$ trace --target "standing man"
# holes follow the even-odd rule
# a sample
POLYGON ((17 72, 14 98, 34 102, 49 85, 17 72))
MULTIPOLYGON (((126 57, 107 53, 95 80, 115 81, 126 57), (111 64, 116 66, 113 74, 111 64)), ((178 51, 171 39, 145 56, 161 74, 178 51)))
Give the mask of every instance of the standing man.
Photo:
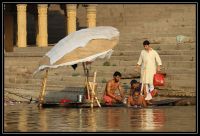
POLYGON ((105 104, 110 105, 114 104, 112 103, 122 102, 124 98, 124 92, 120 84, 121 74, 120 72, 116 71, 113 75, 113 79, 112 79, 107 82, 103 98, 103 102, 104 100, 105 104), (121 95, 116 94, 116 90, 119 90, 119 94, 121 95))
POLYGON ((151 92, 152 91, 154 90, 153 79, 154 74, 159 71, 160 71, 160 67, 162 64, 161 60, 157 52, 150 47, 150 42, 147 40, 146 40, 143 42, 144 50, 142 50, 138 61, 137 63, 137 67, 138 69, 141 65, 141 76, 140 81, 142 84, 141 90, 144 90, 144 95, 145 99, 147 102, 147 104, 151 104, 150 100, 152 99, 151 92))

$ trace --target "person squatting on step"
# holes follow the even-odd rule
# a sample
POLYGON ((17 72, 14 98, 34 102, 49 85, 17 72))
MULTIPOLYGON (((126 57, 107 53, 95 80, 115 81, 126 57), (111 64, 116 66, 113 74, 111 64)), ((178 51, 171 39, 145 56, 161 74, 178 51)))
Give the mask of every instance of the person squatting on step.
POLYGON ((112 79, 107 82, 103 97, 103 101, 106 103, 104 104, 111 105, 114 103, 119 103, 121 102, 122 104, 124 97, 124 91, 122 87, 121 86, 120 81, 121 77, 121 73, 117 71, 113 74, 113 79, 112 79), (116 93, 116 90, 119 90, 119 94, 121 95, 117 95, 116 93))
POLYGON ((144 96, 147 103, 148 104, 153 104, 149 101, 152 99, 152 94, 151 96, 152 91, 157 92, 154 90, 153 79, 154 75, 156 72, 160 72, 161 67, 162 63, 158 53, 155 50, 150 47, 150 42, 147 40, 146 39, 143 43, 144 50, 141 51, 138 62, 137 63, 137 67, 136 71, 139 71, 139 67, 141 66, 141 74, 140 81, 142 84, 141 90, 144 90, 143 92, 141 91, 141 92, 144 96))
POLYGON ((130 83, 131 86, 127 102, 127 107, 133 106, 136 107, 147 107, 147 105, 143 95, 140 94, 141 90, 141 83, 137 82, 136 80, 132 80, 130 83))

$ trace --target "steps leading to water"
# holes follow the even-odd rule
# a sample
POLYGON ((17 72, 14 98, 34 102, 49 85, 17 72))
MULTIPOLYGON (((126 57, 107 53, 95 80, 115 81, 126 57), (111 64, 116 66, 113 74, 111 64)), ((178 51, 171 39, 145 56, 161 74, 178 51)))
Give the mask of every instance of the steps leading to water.
MULTIPOLYGON (((22 50, 18 50, 12 53, 5 54, 4 77, 4 88, 16 88, 26 90, 35 90, 39 91, 41 88, 41 83, 43 75, 42 72, 39 76, 33 77, 33 73, 39 66, 38 62, 48 49, 42 50, 36 47, 22 50), (29 54, 26 52, 31 52, 32 49, 37 53, 32 53, 32 56, 20 56, 20 53, 29 54)), ((163 71, 167 73, 165 87, 159 87, 162 89, 169 89, 177 91, 180 93, 180 91, 189 95, 188 90, 194 95, 196 83, 195 68, 195 63, 194 59, 191 61, 192 57, 195 57, 194 50, 180 50, 176 51, 172 50, 164 50, 162 51, 157 51, 160 55, 163 62, 163 71)), ((106 81, 112 79, 112 75, 114 71, 121 71, 123 79, 121 80, 122 86, 126 89, 130 88, 129 82, 134 76, 138 81, 140 79, 136 77, 140 75, 134 71, 140 51, 127 51, 125 52, 117 50, 112 56, 109 60, 98 60, 91 64, 90 76, 97 69, 97 81, 99 84, 98 88, 98 92, 101 94, 104 89, 106 81), (106 62, 110 62, 109 65, 105 63, 106 62)), ((83 70, 82 66, 78 66, 78 68, 74 71, 71 66, 61 67, 62 68, 54 69, 50 70, 47 82, 47 91, 55 90, 61 90, 67 87, 84 87, 84 83, 85 79, 83 70)), ((90 77, 91 82, 92 81, 92 77, 90 77)), ((167 94, 164 90, 164 94, 167 94)))
MULTIPOLYGON (((163 67, 162 71, 167 73, 165 87, 158 87, 160 93, 165 95, 194 96, 196 95, 196 49, 195 36, 196 33, 195 28, 195 8, 191 5, 186 8, 184 4, 180 5, 174 4, 165 5, 153 4, 148 5, 142 4, 111 4, 98 4, 97 21, 97 26, 115 26, 120 32, 120 37, 119 44, 114 48, 114 52, 109 60, 97 60, 91 64, 90 76, 97 69, 98 94, 102 94, 105 86, 105 82, 112 78, 114 71, 121 71, 123 78, 121 82, 126 91, 129 86, 129 81, 135 77, 139 81, 138 74, 134 70, 139 57, 140 53, 143 48, 142 42, 146 39, 149 39, 151 43, 151 47, 157 51, 162 59, 163 67), (177 35, 184 35, 188 40, 180 44, 177 44, 177 35)), ((32 90, 33 93, 40 91, 42 78, 44 74, 43 72, 39 75, 33 77, 33 72, 38 68, 40 59, 52 48, 54 44, 44 48, 34 47, 36 45, 31 45, 26 48, 14 48, 14 52, 6 52, 4 55, 4 86, 7 90, 11 90, 17 88, 24 90, 32 90)), ((75 71, 69 66, 50 70, 47 85, 47 90, 50 91, 52 90, 57 91, 65 89, 67 87, 84 87, 84 75, 82 65, 78 65, 78 67, 75 71)), ((86 25, 83 18, 85 16, 85 12, 80 12, 77 16, 79 19, 79 27, 83 27, 86 25)), ((64 28, 57 26, 57 31, 58 31, 64 28)), ((55 44, 55 41, 51 35, 51 41, 55 44)), ((54 39, 60 39, 56 35, 54 39)))

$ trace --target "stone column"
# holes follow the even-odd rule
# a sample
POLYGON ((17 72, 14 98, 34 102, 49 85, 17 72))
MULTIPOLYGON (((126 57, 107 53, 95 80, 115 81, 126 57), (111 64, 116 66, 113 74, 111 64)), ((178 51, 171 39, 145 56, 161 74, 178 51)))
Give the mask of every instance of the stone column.
POLYGON ((96 10, 97 4, 89 4, 86 6, 87 18, 87 25, 89 28, 92 27, 96 27, 96 10))
POLYGON ((67 14, 67 28, 68 34, 69 34, 76 31, 76 11, 77 5, 75 4, 66 4, 67 14))
POLYGON ((37 46, 40 47, 47 47, 48 45, 48 34, 47 30, 48 32, 47 21, 47 11, 48 5, 46 4, 38 4, 38 33, 36 38, 37 46))
POLYGON ((17 4, 17 46, 20 47, 26 47, 27 45, 27 25, 26 10, 27 4, 17 4))

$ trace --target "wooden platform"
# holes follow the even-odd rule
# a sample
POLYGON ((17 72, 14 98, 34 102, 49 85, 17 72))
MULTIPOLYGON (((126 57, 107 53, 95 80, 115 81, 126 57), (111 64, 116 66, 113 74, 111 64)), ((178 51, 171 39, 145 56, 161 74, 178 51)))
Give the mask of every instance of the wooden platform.
MULTIPOLYGON (((65 103, 45 103, 41 106, 45 108, 58 107, 74 108, 90 108, 90 103, 78 102, 69 102, 65 103)), ((152 101, 152 104, 148 106, 150 107, 153 106, 155 107, 156 106, 174 106, 176 103, 177 102, 182 99, 162 99, 164 100, 160 100, 152 101)), ((103 103, 101 103, 101 107, 126 107, 126 104, 121 103, 117 104, 107 105, 103 103)), ((94 107, 98 107, 98 106, 95 102, 94 107)), ((133 107, 135 106, 130 106, 133 107)))
POLYGON ((176 102, 180 100, 181 99, 162 99, 164 100, 159 100, 151 102, 154 103, 151 105, 160 106, 171 106, 175 105, 176 102))
MULTIPOLYGON (((47 108, 59 107, 74 108, 90 108, 90 103, 86 103, 74 102, 71 102, 67 103, 63 103, 65 104, 57 103, 44 103, 42 106, 42 107, 47 108)), ((98 107, 98 105, 96 104, 94 104, 94 107, 98 107)))

